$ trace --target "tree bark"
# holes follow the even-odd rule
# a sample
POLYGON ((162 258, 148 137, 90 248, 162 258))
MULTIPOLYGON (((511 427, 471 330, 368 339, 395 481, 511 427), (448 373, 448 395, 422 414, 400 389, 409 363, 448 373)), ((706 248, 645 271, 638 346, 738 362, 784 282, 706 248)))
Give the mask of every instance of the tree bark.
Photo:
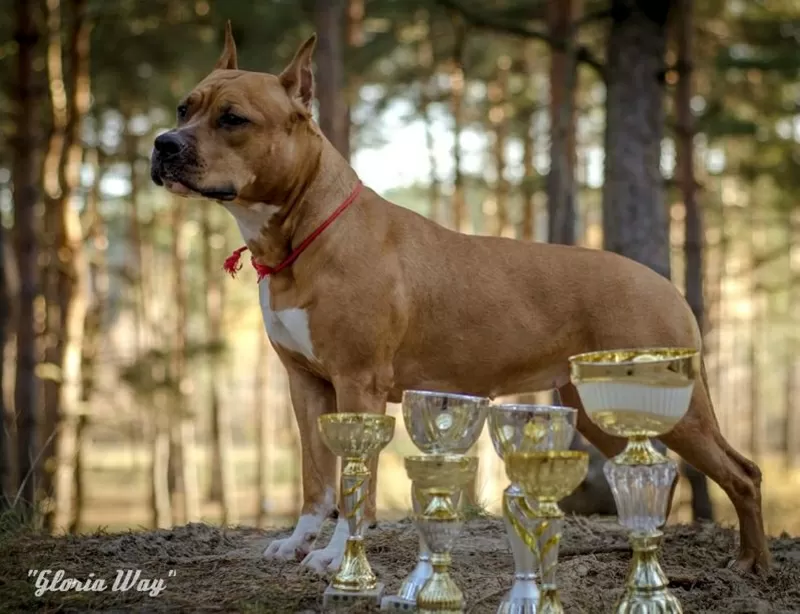
POLYGON ((14 158, 13 164, 15 249, 20 281, 20 291, 16 330, 17 334, 15 389, 14 400, 17 417, 17 466, 19 479, 18 500, 19 509, 25 518, 33 518, 36 487, 36 461, 38 457, 37 428, 38 381, 36 367, 39 360, 37 344, 36 325, 38 318, 34 304, 40 291, 39 282, 36 210, 40 203, 38 149, 39 132, 38 128, 40 101, 36 90, 34 64, 36 47, 40 36, 34 11, 35 3, 24 0, 17 0, 15 4, 16 23, 14 37, 17 46, 16 83, 14 102, 15 113, 14 158))
POLYGON ((799 347, 797 333, 800 328, 800 263, 800 212, 791 210, 788 214, 788 242, 789 300, 787 317, 789 330, 794 331, 794 335, 787 340, 786 381, 785 435, 786 461, 788 468, 793 470, 800 467, 800 406, 797 401, 800 390, 800 359, 798 353, 799 347))
POLYGON ((212 366, 209 388, 214 437, 213 445, 214 449, 212 472, 212 482, 218 485, 217 493, 212 487, 212 495, 219 495, 213 498, 221 503, 223 525, 232 525, 238 522, 237 495, 232 454, 233 444, 231 429, 231 419, 228 409, 228 404, 222 402, 220 391, 220 383, 221 369, 215 368, 219 363, 217 351, 222 342, 223 305, 218 262, 213 246, 215 242, 216 229, 212 225, 212 208, 205 207, 202 213, 203 254, 206 283, 205 309, 206 313, 207 341, 210 349, 209 362, 212 366))
POLYGON ((604 247, 645 264, 665 277, 670 278, 670 249, 667 213, 664 202, 663 181, 660 169, 661 146, 664 130, 664 76, 667 32, 666 26, 671 0, 612 0, 613 15, 607 46, 607 75, 605 151, 605 177, 603 189, 603 221, 604 247))
POLYGON ((564 49, 551 49, 550 86, 550 169, 547 180, 548 206, 548 242, 573 245, 575 241, 575 138, 575 92, 577 84, 577 57, 572 24, 582 10, 582 0, 548 0, 548 18, 551 37, 565 42, 564 49))
POLYGON ((350 153, 350 141, 349 110, 346 97, 346 80, 344 50, 345 44, 345 25, 348 21, 348 0, 316 0, 314 12, 314 20, 318 37, 316 55, 316 88, 319 105, 319 124, 322 131, 341 154, 349 161, 350 153))
MULTIPOLYGON (((684 253, 686 297, 701 330, 701 334, 705 334, 703 234, 702 213, 697 201, 694 165, 694 128, 691 108, 692 86, 692 31, 693 25, 691 0, 677 0, 676 7, 678 14, 675 22, 677 26, 678 67, 679 79, 676 90, 676 106, 678 127, 677 144, 677 162, 685 210, 685 234, 684 253)), ((691 487, 693 520, 710 520, 714 517, 706 476, 683 460, 680 467, 691 487)))
POLYGON ((453 170, 452 221, 453 227, 456 231, 463 232, 467 231, 469 223, 464 186, 464 179, 461 160, 462 156, 461 142, 464 120, 464 108, 465 74, 463 62, 464 47, 466 42, 466 33, 464 24, 454 17, 455 41, 449 79, 451 112, 453 119, 453 170))
POLYGON ((265 333, 259 336, 255 378, 254 383, 256 419, 258 429, 257 496, 257 504, 256 517, 258 526, 265 526, 272 511, 269 506, 269 500, 270 491, 274 483, 273 476, 273 453, 276 443, 277 412, 269 393, 269 367, 270 361, 269 342, 265 333))
POLYGON ((6 258, 6 238, 4 226, 0 223, 0 515, 11 506, 10 489, 11 462, 10 415, 5 404, 5 362, 8 325, 11 313, 10 308, 10 294, 7 281, 9 273, 6 258))
POLYGON ((510 106, 508 102, 509 76, 511 65, 511 58, 505 54, 498 58, 496 82, 489 84, 488 90, 490 101, 489 121, 493 127, 494 137, 493 150, 495 162, 496 179, 494 189, 496 212, 493 234, 500 236, 506 236, 510 233, 509 222, 508 199, 509 187, 505 176, 506 168, 506 151, 508 134, 510 106))

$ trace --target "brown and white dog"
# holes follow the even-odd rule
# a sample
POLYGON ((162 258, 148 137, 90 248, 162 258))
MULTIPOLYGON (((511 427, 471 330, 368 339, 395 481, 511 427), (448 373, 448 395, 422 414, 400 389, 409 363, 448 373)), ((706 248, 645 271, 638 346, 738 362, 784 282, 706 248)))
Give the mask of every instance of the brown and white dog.
MULTIPOLYGON (((428 389, 493 397, 557 387, 565 404, 581 407, 575 388, 569 383, 568 356, 591 350, 653 346, 701 347, 701 338, 694 317, 678 290, 667 280, 638 263, 609 252, 454 233, 361 187, 356 173, 328 141, 312 119, 314 36, 304 43, 280 76, 238 70, 235 44, 228 25, 224 51, 215 68, 178 106, 178 127, 156 138, 151 170, 153 180, 175 194, 215 199, 231 212, 263 278, 257 287, 268 337, 288 372, 292 402, 301 434, 303 498, 302 514, 289 538, 272 541, 264 555, 286 559, 304 556, 303 564, 320 571, 338 567, 348 529, 342 519, 325 549, 310 551, 317 533, 336 507, 337 462, 317 434, 316 419, 325 412, 384 412, 387 402, 399 402, 404 389, 428 389)), ((738 567, 767 569, 769 558, 762 521, 759 468, 725 442, 713 411, 705 375, 695 388, 689 413, 662 441, 722 487, 737 508, 741 537, 738 567)), ((623 442, 598 430, 581 410, 577 428, 608 457, 620 452, 623 442)), ((366 511, 369 521, 375 518, 374 479, 366 511)))

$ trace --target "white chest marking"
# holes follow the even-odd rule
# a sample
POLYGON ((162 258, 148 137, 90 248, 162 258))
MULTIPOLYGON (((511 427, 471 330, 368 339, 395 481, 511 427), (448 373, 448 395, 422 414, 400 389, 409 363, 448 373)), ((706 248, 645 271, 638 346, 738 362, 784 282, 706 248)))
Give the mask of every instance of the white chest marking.
POLYGON ((222 202, 223 206, 234 216, 243 238, 246 242, 259 238, 262 229, 269 221, 280 209, 280 207, 263 203, 255 203, 246 207, 240 205, 222 202))
POLYGON ((269 278, 265 278, 259 284, 259 298, 265 327, 270 340, 288 350, 301 354, 311 361, 316 361, 311 340, 308 314, 304 309, 294 308, 272 311, 270 298, 269 278))

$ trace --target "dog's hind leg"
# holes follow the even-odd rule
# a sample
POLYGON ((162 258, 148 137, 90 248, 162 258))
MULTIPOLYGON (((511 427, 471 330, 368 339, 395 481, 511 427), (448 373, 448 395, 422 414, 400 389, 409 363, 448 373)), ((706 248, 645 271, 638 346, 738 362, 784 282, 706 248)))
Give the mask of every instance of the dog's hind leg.
POLYGON ((740 552, 735 564, 739 569, 765 571, 769 568, 770 558, 763 527, 761 496, 761 473, 757 465, 734 450, 721 434, 708 392, 706 380, 703 376, 696 383, 689 411, 671 432, 661 438, 667 446, 719 485, 729 497, 737 512, 740 528, 740 552))
POLYGON ((272 541, 263 554, 268 558, 305 561, 323 524, 336 508, 336 490, 337 460, 321 439, 317 424, 318 416, 336 411, 335 393, 331 385, 284 361, 288 373, 290 393, 301 439, 303 503, 300 516, 292 534, 288 537, 272 541))

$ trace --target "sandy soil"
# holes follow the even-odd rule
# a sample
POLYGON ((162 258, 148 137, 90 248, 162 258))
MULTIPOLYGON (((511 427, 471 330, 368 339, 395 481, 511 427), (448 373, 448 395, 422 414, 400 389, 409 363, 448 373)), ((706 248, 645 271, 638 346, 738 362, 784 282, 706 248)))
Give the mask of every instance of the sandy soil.
MULTIPOLYGON (((248 528, 222 528, 193 524, 170 530, 56 537, 17 532, 0 536, 0 612, 179 612, 304 613, 320 612, 326 580, 301 570, 297 564, 264 561, 260 554, 271 538, 289 533, 285 531, 264 531, 248 528), (46 592, 37 597, 33 570, 63 570, 67 576, 83 580, 90 577, 106 579, 108 587, 102 592, 46 592), (134 590, 112 591, 112 582, 118 570, 141 570, 142 578, 164 580, 165 588, 156 596, 134 590)), ((736 547, 734 531, 710 524, 698 527, 678 526, 668 528, 662 564, 686 613, 779 614, 800 613, 800 538, 783 537, 771 540, 775 566, 765 578, 739 574, 724 567, 736 547)), ((608 613, 620 592, 630 555, 624 535, 611 519, 570 518, 563 541, 559 581, 567 613, 608 613)), ((454 555, 454 577, 466 594, 468 612, 493 614, 504 591, 510 586, 511 557, 500 519, 484 518, 469 521, 454 555)), ((417 543, 411 523, 387 523, 369 533, 369 555, 375 570, 390 591, 394 591, 413 564, 417 543)))

